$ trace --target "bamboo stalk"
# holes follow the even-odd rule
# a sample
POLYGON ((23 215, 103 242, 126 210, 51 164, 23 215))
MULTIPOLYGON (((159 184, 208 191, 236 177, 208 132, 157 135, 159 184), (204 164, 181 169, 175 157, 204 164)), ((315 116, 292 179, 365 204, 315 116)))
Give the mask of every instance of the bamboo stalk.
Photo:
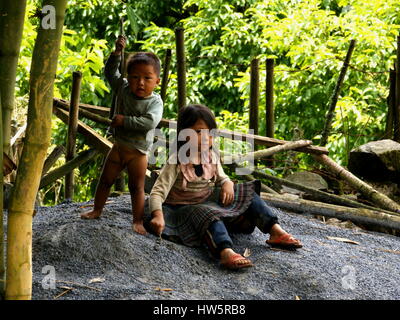
POLYGON ((178 89, 178 108, 180 109, 186 106, 186 60, 185 56, 184 35, 184 28, 175 28, 176 45, 177 67, 178 89))
POLYGON ((317 155, 313 158, 327 167, 331 171, 337 175, 344 180, 370 200, 374 203, 379 207, 386 210, 392 211, 400 215, 400 205, 395 202, 385 195, 380 193, 369 185, 339 165, 327 156, 325 155, 317 155))
POLYGON ((323 216, 340 219, 341 220, 348 220, 356 223, 360 223, 367 226, 378 226, 393 229, 400 231, 400 217, 398 216, 385 213, 378 210, 371 210, 363 208, 352 208, 330 204, 300 199, 294 200, 284 196, 273 195, 266 193, 262 193, 261 198, 276 207, 286 210, 323 216))
POLYGON ((55 9, 55 29, 39 27, 33 52, 30 73, 30 88, 27 127, 24 146, 18 169, 17 176, 10 201, 8 213, 7 250, 6 299, 13 300, 31 299, 32 291, 32 218, 43 166, 51 136, 51 127, 53 88, 57 67, 57 63, 64 21, 64 17, 67 0, 44 0, 42 6, 50 6, 55 9))
POLYGON ((162 78, 161 91, 160 95, 163 102, 165 103, 166 97, 166 93, 168 85, 169 80, 169 76, 171 59, 171 49, 167 49, 164 63, 163 68, 163 74, 162 78))
POLYGON ((388 111, 386 119, 385 138, 386 139, 394 139, 394 112, 395 108, 396 86, 396 74, 395 70, 390 70, 389 85, 389 94, 387 99, 388 105, 388 111))
POLYGON ((2 96, 2 106, 3 136, 3 151, 9 155, 11 131, 11 119, 14 108, 14 98, 16 75, 21 42, 26 8, 26 0, 14 1, 16 0, 1 0, 0 11, 0 92, 2 96))
POLYGON ((267 59, 266 62, 266 136, 273 138, 274 136, 274 59, 267 59))
MULTIPOLYGON (((71 102, 69 114, 68 125, 67 141, 66 146, 66 160, 67 162, 71 160, 75 157, 76 151, 76 137, 78 125, 79 104, 80 96, 80 88, 82 77, 82 72, 73 72, 73 80, 71 96, 71 102)), ((64 192, 65 199, 73 199, 74 191, 74 169, 66 174, 65 179, 65 194, 64 192)))
POLYGON ((251 61, 250 82, 250 95, 249 118, 249 129, 254 130, 254 134, 257 135, 259 126, 259 59, 254 59, 251 61))
POLYGON ((394 138, 393 136, 394 141, 400 142, 400 36, 397 36, 397 46, 396 55, 397 55, 395 67, 396 76, 395 79, 395 104, 393 112, 394 122, 394 138))
POLYGON ((343 84, 344 80, 349 64, 355 46, 356 40, 351 40, 345 59, 338 78, 331 100, 326 117, 325 127, 323 131, 320 146, 324 146, 327 144, 330 133, 331 127, 335 112, 335 108, 338 100, 341 88, 343 84))
POLYGON ((43 176, 40 181, 39 190, 46 186, 52 183, 58 179, 66 175, 66 173, 70 172, 76 168, 92 159, 97 153, 97 150, 93 149, 89 149, 81 152, 73 159, 67 162, 63 165, 51 171, 43 176))

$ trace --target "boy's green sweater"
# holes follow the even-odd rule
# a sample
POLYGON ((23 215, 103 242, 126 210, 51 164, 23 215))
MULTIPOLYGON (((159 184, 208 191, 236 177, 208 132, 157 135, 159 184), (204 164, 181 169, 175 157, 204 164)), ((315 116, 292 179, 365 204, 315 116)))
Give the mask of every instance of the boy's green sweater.
POLYGON ((154 130, 162 118, 163 108, 163 103, 159 94, 153 92, 151 96, 143 98, 139 98, 133 94, 129 87, 127 79, 122 78, 118 69, 121 59, 121 55, 110 55, 105 66, 105 75, 113 91, 119 95, 119 99, 122 99, 120 110, 116 110, 115 114, 120 114, 124 115, 124 122, 123 126, 115 128, 114 135, 115 141, 130 148, 136 149, 146 154, 150 151, 154 137, 154 130))

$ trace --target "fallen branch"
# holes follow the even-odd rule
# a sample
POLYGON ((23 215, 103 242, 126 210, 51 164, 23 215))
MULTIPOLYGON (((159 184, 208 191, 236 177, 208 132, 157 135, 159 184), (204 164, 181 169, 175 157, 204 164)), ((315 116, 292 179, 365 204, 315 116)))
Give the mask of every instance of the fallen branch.
POLYGON ((60 280, 56 280, 56 282, 59 282, 68 284, 77 286, 93 290, 101 292, 103 290, 96 288, 89 286, 78 283, 73 282, 69 281, 60 280))
MULTIPOLYGON (((315 197, 315 199, 349 207, 362 208, 373 210, 377 210, 377 208, 348 199, 312 188, 301 185, 285 179, 280 178, 258 171, 254 171, 253 175, 279 184, 284 185, 297 190, 305 192, 315 197)), ((381 210, 381 211, 392 214, 396 214, 391 211, 381 210)))
POLYGON ((400 205, 395 202, 385 195, 379 192, 369 185, 342 167, 327 156, 325 155, 315 155, 314 159, 324 165, 334 173, 344 180, 361 193, 368 199, 369 199, 381 208, 400 214, 400 205))
POLYGON ((264 192, 260 197, 265 200, 270 204, 276 207, 286 210, 297 212, 323 216, 340 219, 341 220, 349 220, 355 223, 360 223, 366 226, 378 226, 393 229, 400 232, 400 217, 395 215, 388 214, 377 210, 372 210, 361 208, 351 208, 324 203, 301 199, 294 199, 290 197, 272 195, 264 192))

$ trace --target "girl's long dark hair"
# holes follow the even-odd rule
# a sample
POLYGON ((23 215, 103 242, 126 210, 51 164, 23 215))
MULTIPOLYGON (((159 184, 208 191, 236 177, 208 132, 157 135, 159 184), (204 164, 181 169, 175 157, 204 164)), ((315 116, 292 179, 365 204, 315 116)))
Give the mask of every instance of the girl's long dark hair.
MULTIPOLYGON (((217 129, 217 126, 214 114, 212 112, 207 106, 199 104, 190 104, 185 107, 180 109, 178 114, 177 125, 177 138, 179 137, 179 133, 183 130, 191 127, 198 121, 196 120, 202 119, 207 125, 210 130, 217 129)), ((177 141, 177 151, 179 152, 180 147, 187 143, 184 141, 177 141)))

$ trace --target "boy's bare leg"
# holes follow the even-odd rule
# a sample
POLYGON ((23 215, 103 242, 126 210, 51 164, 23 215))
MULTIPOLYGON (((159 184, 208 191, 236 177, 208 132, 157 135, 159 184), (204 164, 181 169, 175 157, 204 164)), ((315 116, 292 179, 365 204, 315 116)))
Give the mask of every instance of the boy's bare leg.
POLYGON ((119 159, 119 155, 117 150, 114 146, 110 151, 106 159, 97 187, 94 200, 94 210, 80 214, 82 219, 94 219, 98 218, 101 214, 109 194, 111 188, 117 177, 123 168, 119 159))
POLYGON ((131 196, 132 205, 133 221, 133 230, 138 233, 143 235, 147 233, 143 225, 144 211, 145 195, 144 190, 145 178, 147 166, 147 156, 135 150, 135 154, 134 158, 130 159, 127 167, 129 179, 129 188, 131 196))

